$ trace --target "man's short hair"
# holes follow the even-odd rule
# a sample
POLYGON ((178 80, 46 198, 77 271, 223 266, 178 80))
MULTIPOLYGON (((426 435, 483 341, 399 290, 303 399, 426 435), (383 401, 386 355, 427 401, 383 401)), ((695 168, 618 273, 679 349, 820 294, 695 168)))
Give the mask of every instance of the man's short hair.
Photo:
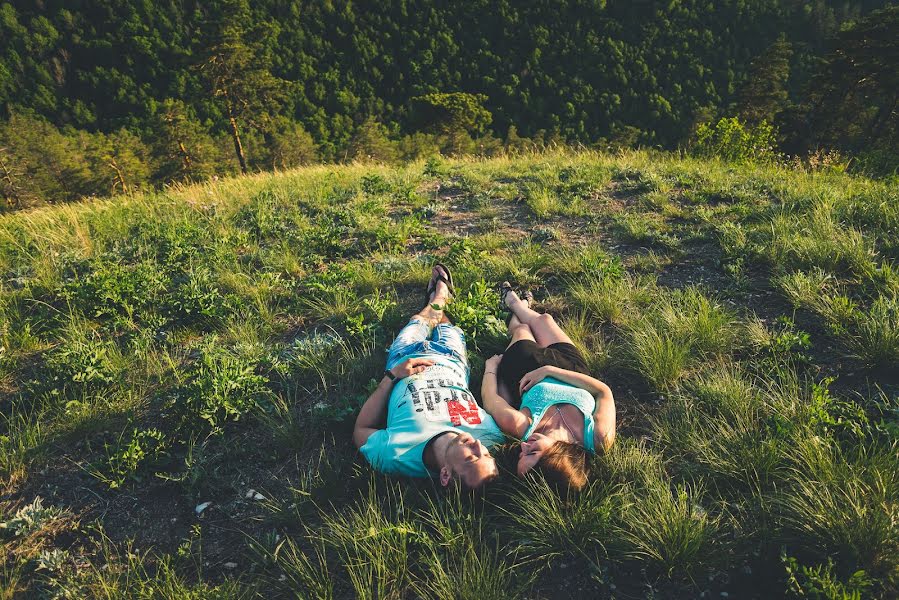
POLYGON ((493 481, 499 477, 499 468, 494 460, 494 467, 493 472, 482 479, 475 485, 470 485, 463 474, 454 474, 453 479, 458 481, 460 487, 463 492, 473 492, 481 489, 486 486, 486 484, 493 481))

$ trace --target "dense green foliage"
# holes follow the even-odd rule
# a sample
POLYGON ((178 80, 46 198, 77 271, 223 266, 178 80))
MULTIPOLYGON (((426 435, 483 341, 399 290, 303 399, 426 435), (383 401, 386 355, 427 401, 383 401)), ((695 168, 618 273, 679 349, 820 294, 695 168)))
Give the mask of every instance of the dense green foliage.
MULTIPOLYGON (((491 154, 500 135, 512 149, 553 142, 674 148, 687 142, 699 123, 736 115, 754 125, 762 119, 778 126, 783 151, 800 155, 821 148, 862 155, 861 165, 886 173, 895 169, 898 7, 864 16, 888 3, 869 0, 799 2, 783 0, 752 2, 573 0, 524 3, 473 1, 437 5, 421 0, 371 3, 220 0, 209 2, 95 2, 85 5, 52 1, 0 3, 0 120, 31 113, 47 120, 76 141, 63 144, 52 133, 47 169, 66 172, 65 145, 112 147, 96 155, 96 165, 81 167, 105 184, 61 190, 29 181, 35 160, 15 140, 42 126, 13 120, 0 133, 0 190, 11 205, 35 195, 50 200, 118 191, 144 183, 159 184, 239 171, 290 167, 319 158, 331 160, 368 156, 386 160, 426 156, 434 152, 491 154), (84 131, 111 135, 127 130, 132 137, 93 139, 84 131), (422 129, 444 134, 436 137, 410 135, 422 129), (468 137, 487 134, 489 138, 473 143, 468 137)), ((92 161, 87 150, 75 162, 92 161)))
POLYGON ((899 193, 895 184, 802 165, 674 157, 661 153, 558 152, 497 159, 423 160, 405 165, 324 165, 0 216, 0 597, 145 598, 447 598, 720 597, 895 598, 899 587, 899 240, 899 193), (591 371, 614 389, 619 418, 617 445, 591 462, 590 485, 577 497, 559 497, 539 475, 523 480, 514 475, 514 453, 501 452, 501 477, 478 499, 443 493, 427 482, 393 481, 372 471, 350 441, 353 418, 380 376, 391 337, 420 306, 431 266, 438 259, 452 268, 458 293, 448 310, 468 334, 473 390, 478 391, 485 360, 506 342, 496 284, 506 279, 535 290, 538 307, 553 314, 585 354, 591 371))

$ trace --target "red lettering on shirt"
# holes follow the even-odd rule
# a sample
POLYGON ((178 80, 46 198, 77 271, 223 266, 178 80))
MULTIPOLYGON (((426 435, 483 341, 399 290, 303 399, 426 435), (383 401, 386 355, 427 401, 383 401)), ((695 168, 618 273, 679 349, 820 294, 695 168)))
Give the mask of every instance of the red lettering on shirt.
POLYGON ((451 421, 454 426, 460 426, 463 418, 468 425, 476 425, 481 423, 477 404, 473 402, 453 400, 447 400, 447 407, 451 421))

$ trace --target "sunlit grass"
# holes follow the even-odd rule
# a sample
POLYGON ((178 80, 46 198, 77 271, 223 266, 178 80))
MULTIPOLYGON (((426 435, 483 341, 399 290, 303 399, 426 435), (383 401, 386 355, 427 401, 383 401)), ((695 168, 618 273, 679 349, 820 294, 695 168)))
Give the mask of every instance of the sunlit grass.
MULTIPOLYGON (((626 594, 687 597, 738 591, 728 581, 742 581, 750 594, 787 592, 779 552, 798 561, 791 573, 825 566, 836 587, 861 570, 872 593, 888 598, 897 590, 895 388, 890 371, 899 361, 896 191, 888 183, 767 165, 740 165, 632 151, 615 154, 558 151, 509 157, 423 160, 396 167, 377 164, 323 165, 175 187, 162 192, 0 215, 0 479, 8 485, 1 503, 31 503, 33 491, 78 480, 79 494, 115 506, 165 495, 178 519, 206 499, 216 502, 202 535, 253 530, 253 540, 227 548, 239 566, 232 571, 206 570, 201 543, 168 540, 149 553, 86 531, 68 533, 63 546, 46 531, 29 543, 70 553, 0 561, 1 586, 28 595, 95 597, 537 598, 560 594, 554 575, 574 567, 582 595, 626 594), (576 498, 561 497, 538 476, 520 480, 506 470, 482 500, 375 477, 348 441, 353 418, 381 376, 388 344, 412 311, 420 310, 432 263, 440 259, 452 268, 469 341, 476 389, 486 348, 502 342, 495 286, 504 279, 537 292, 536 307, 552 312, 585 356, 592 374, 612 385, 619 410, 619 437, 611 450, 592 459, 589 488, 576 498), (168 455, 111 491, 83 474, 140 431, 164 430, 168 455), (243 497, 250 485, 267 493, 258 505, 243 497), (472 221, 458 226, 453 209, 472 221)), ((4 537, 1 543, 22 550, 22 541, 4 537)))

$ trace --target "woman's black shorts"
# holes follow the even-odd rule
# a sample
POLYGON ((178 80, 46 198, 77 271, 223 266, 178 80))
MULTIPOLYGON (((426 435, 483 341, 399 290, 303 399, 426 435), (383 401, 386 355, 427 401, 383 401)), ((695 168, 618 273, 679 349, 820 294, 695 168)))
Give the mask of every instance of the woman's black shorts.
POLYGON ((556 343, 542 348, 534 340, 519 340, 507 348, 500 363, 497 375, 500 381, 505 382, 511 394, 510 403, 514 408, 520 408, 521 398, 518 390, 521 379, 525 374, 542 366, 554 366, 567 370, 590 375, 585 359, 578 349, 571 343, 556 343))

